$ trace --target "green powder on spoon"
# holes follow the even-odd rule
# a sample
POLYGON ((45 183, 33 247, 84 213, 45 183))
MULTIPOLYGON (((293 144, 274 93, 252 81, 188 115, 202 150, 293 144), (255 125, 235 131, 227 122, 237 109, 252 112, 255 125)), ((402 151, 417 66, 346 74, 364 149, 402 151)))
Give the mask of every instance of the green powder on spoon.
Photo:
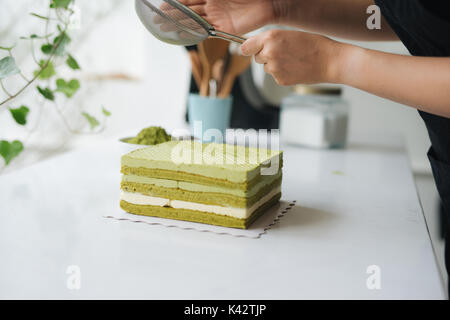
POLYGON ((147 145, 156 145, 162 143, 167 142, 172 140, 172 138, 163 128, 159 127, 149 127, 142 130, 141 131, 137 136, 128 140, 127 142, 132 144, 147 145))

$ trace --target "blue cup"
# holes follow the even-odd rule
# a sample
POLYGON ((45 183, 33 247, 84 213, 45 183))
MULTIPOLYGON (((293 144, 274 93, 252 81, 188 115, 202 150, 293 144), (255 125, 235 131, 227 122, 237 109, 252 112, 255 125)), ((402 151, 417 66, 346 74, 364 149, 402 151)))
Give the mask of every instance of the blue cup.
POLYGON ((226 129, 230 126, 233 98, 231 97, 223 99, 201 96, 197 94, 190 94, 188 98, 188 108, 189 122, 191 127, 191 131, 194 137, 206 143, 212 142, 221 143, 225 142, 226 129))

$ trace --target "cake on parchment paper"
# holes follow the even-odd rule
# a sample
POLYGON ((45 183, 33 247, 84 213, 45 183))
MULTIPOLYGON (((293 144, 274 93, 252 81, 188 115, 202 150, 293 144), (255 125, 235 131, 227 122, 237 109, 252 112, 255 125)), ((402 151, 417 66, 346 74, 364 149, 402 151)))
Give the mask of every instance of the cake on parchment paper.
POLYGON ((191 141, 172 141, 137 150, 123 156, 121 170, 123 174, 121 185, 122 193, 120 205, 122 209, 132 214, 189 221, 227 227, 245 229, 268 209, 277 203, 281 196, 282 164, 282 151, 252 148, 214 143, 207 144, 191 141))

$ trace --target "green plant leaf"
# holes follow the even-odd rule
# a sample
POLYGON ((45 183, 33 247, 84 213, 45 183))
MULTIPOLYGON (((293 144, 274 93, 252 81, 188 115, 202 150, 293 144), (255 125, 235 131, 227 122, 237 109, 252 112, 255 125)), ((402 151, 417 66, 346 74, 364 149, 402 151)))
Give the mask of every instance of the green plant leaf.
POLYGON ((52 2, 50 4, 50 8, 62 8, 66 9, 68 8, 70 4, 73 0, 52 0, 52 2))
POLYGON ((99 122, 96 118, 85 112, 82 113, 82 114, 86 119, 89 122, 91 130, 93 130, 101 124, 99 122))
POLYGON ((66 53, 66 46, 71 42, 71 38, 64 32, 60 30, 61 33, 57 36, 55 37, 53 42, 53 46, 57 46, 57 47, 54 53, 58 56, 64 56, 66 53))
POLYGON ((48 100, 53 101, 54 101, 55 97, 53 92, 48 88, 42 88, 38 86, 37 85, 37 89, 42 96, 48 100))
POLYGON ((74 70, 79 70, 81 69, 78 63, 73 56, 69 54, 66 62, 69 67, 74 70))
POLYGON ((78 91, 80 87, 80 83, 77 79, 73 79, 68 82, 67 82, 63 79, 59 79, 55 82, 57 87, 56 91, 60 92, 64 94, 69 98, 70 98, 78 91))
POLYGON ((106 117, 110 117, 112 115, 110 111, 109 111, 103 107, 102 108, 102 112, 106 117))
POLYGON ((40 19, 47 20, 49 20, 49 18, 38 14, 36 13, 31 13, 29 14, 40 19))
POLYGON ((25 125, 27 122, 27 116, 30 110, 29 109, 27 106, 21 106, 21 107, 16 109, 10 108, 9 109, 13 118, 14 118, 17 123, 21 125, 25 125))
POLYGON ((22 152, 24 148, 22 142, 16 140, 12 142, 8 142, 8 141, 4 140, 0 141, 0 156, 2 156, 5 161, 6 165, 7 165, 22 152))
MULTIPOLYGON (((47 66, 47 67, 43 69, 39 76, 40 79, 48 79, 56 75, 56 73, 52 62, 50 61, 47 66)), ((41 69, 46 63, 46 61, 45 60, 41 60, 40 63, 41 69)), ((40 70, 36 70, 34 73, 35 77, 39 72, 40 70)))
POLYGON ((45 44, 41 46, 41 50, 43 53, 48 55, 51 54, 51 53, 53 49, 53 45, 49 44, 45 44))
POLYGON ((8 47, 0 46, 0 50, 2 50, 9 51, 9 52, 13 49, 14 49, 16 45, 15 45, 8 47))
POLYGON ((44 54, 49 55, 53 53, 58 56, 64 56, 66 53, 66 47, 71 41, 70 37, 64 32, 58 28, 60 30, 60 34, 53 39, 53 44, 45 44, 41 46, 41 50, 44 54))
POLYGON ((0 80, 16 74, 20 73, 20 69, 17 66, 14 58, 10 56, 8 56, 0 60, 0 80))
POLYGON ((31 34, 31 35, 27 37, 25 36, 21 36, 20 39, 25 40, 41 39, 45 39, 51 36, 52 36, 53 33, 49 34, 44 36, 42 36, 35 34, 31 34))

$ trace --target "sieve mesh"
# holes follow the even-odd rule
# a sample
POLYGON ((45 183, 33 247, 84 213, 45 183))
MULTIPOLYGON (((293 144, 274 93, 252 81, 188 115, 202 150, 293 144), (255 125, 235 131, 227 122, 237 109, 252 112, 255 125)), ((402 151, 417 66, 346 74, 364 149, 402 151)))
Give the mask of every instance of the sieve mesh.
POLYGON ((215 37, 234 42, 243 43, 246 39, 216 30, 204 19, 193 11, 176 0, 136 0, 136 10, 140 19, 147 29, 158 39, 165 42, 177 45, 188 46, 195 45, 203 41, 210 36, 215 37))
POLYGON ((198 44, 210 36, 206 25, 201 25, 198 20, 194 19, 197 17, 190 16, 175 6, 178 3, 170 2, 163 0, 136 0, 136 10, 141 21, 152 34, 160 40, 168 43, 185 46, 198 44))

